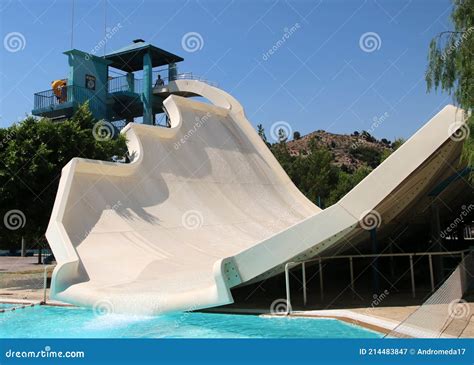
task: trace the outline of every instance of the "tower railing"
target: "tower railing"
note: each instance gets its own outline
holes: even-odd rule
[[[143,84],[142,79],[135,79],[131,80],[126,76],[122,76],[118,77],[112,78],[108,80],[108,85],[107,87],[108,93],[125,92],[141,93],[143,89]]]
[[[59,93],[59,97],[55,94],[53,89],[48,90],[40,92],[34,94],[34,109],[41,109],[55,106],[56,105],[62,104],[68,101],[68,87],[65,87],[63,91]]]
[[[34,94],[34,109],[47,109],[45,108],[54,109],[62,107],[60,106],[70,107],[72,102],[79,104],[83,104],[89,101],[89,107],[92,113],[97,114],[101,114],[101,111],[97,110],[100,108],[105,108],[105,102],[99,98],[93,90],[73,85],[69,85],[56,90],[51,89]]]
[[[153,80],[153,84],[154,88],[159,86],[155,83],[158,78],[159,74],[165,86],[167,84],[171,81],[180,80],[195,80],[207,83],[208,84],[217,87],[218,85],[217,83],[210,81],[203,77],[196,75],[191,72],[178,73],[175,78],[169,79],[168,74],[168,70],[155,70],[152,74]]]
[[[49,109],[60,109],[61,106],[70,107],[71,102],[82,104],[87,101],[99,101],[96,103],[90,102],[91,111],[94,113],[94,108],[105,108],[105,100],[100,100],[95,91],[82,87],[74,85],[68,85],[58,89],[51,89],[39,92],[34,94],[34,110]],[[129,76],[125,75],[109,79],[107,83],[107,90],[108,94],[120,92],[131,92],[137,94],[143,93],[143,79],[134,78],[130,80]],[[196,80],[207,83],[212,86],[217,86],[217,84],[191,72],[185,72],[178,74],[170,80],[167,74],[161,78],[165,87],[170,81],[181,80]],[[156,81],[159,75],[165,75],[165,70],[156,70],[152,72],[153,82],[153,88],[158,87]],[[98,110],[98,115],[104,114]]]

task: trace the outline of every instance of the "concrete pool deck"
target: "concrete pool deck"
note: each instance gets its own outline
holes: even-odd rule
[[[44,265],[38,263],[38,256],[29,256],[25,257],[17,256],[0,256],[0,273],[8,273],[30,271],[36,271],[44,269]]]
[[[386,334],[394,329],[420,307],[418,306],[398,306],[396,307],[359,308],[349,309],[319,310],[309,311],[296,311],[291,314],[292,317],[332,318],[338,319],[346,322],[351,323]],[[474,338],[474,317],[471,316],[469,322],[465,328],[454,327],[445,332],[445,337],[458,337],[457,331],[462,330],[460,337],[465,338]],[[469,303],[470,313],[474,313],[474,303]]]
[[[407,306],[399,305],[399,306],[373,307],[365,307],[345,309],[304,310],[295,310],[288,316],[293,317],[318,318],[332,318],[357,325],[385,334],[387,334],[410,316],[413,312],[420,307],[417,305]],[[269,313],[267,309],[235,308],[214,308],[206,310],[206,312],[219,313],[224,313],[243,314],[281,317],[284,314],[275,314]],[[460,337],[465,338],[474,338],[474,316],[471,316],[469,323],[463,330]],[[469,302],[470,313],[474,313],[474,302]],[[459,328],[454,327],[449,330],[456,332]],[[450,333],[448,331],[445,337],[450,337]],[[453,337],[459,337],[455,334]]]
[[[32,256],[25,257],[15,256],[0,256],[0,298],[10,300],[24,300],[33,302],[38,301],[42,301],[44,296],[44,275],[46,269],[48,282],[49,281],[55,265],[48,265],[38,264],[38,256]],[[49,289],[46,290],[47,298],[49,295]]]

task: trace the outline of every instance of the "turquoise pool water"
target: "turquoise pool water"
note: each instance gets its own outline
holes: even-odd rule
[[[0,303],[0,309],[9,309],[14,307],[18,307],[22,305],[20,304],[14,304]]]
[[[79,308],[36,306],[10,312],[0,313],[0,338],[380,338],[381,334],[333,319],[277,318],[266,318],[257,316],[198,313],[180,313],[151,317],[110,314],[104,315],[97,315],[91,310]]]

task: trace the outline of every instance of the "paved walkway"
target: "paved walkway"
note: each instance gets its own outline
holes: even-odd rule
[[[48,279],[50,278],[54,265],[41,265],[37,264],[38,259],[37,256],[20,257],[18,256],[0,256],[0,299],[7,300],[14,300],[43,301],[44,273],[45,267],[48,272]]]
[[[10,272],[8,273],[15,272],[38,271],[44,270],[44,265],[38,265],[38,256],[19,257],[21,256],[0,256],[0,274],[3,273]]]
[[[327,310],[301,311],[297,311],[293,312],[292,316],[319,317],[327,317],[340,319],[345,321],[363,326],[383,333],[387,333],[394,329],[399,323],[403,321],[419,307],[417,306],[399,306],[395,307],[388,307],[341,309]],[[474,316],[472,316],[468,325],[464,328],[466,321],[460,324],[464,329],[460,337],[467,338],[474,338]],[[445,332],[448,336],[450,331],[457,337],[461,331],[458,332],[459,328],[452,328]],[[469,303],[469,313],[474,313],[474,303]],[[445,309],[445,304],[442,308]]]

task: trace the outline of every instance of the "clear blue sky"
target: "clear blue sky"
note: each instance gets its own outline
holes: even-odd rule
[[[446,0],[382,0],[352,1],[348,0],[278,1],[143,1],[107,0],[107,27],[122,25],[105,47],[110,51],[128,44],[135,38],[140,38],[184,57],[185,61],[180,64],[180,71],[191,71],[218,83],[220,87],[234,95],[245,107],[247,115],[254,126],[261,122],[267,129],[276,121],[285,121],[303,134],[319,129],[337,133],[350,133],[355,130],[370,129],[374,119],[387,113],[383,121],[372,133],[379,138],[409,137],[443,106],[451,101],[451,97],[444,94],[427,94],[424,78],[429,41],[435,34],[450,28],[451,2]],[[61,54],[71,46],[71,0],[0,0],[0,26],[2,41],[0,67],[0,127],[6,127],[32,110],[34,93],[49,89],[51,80],[67,76],[67,57]],[[91,51],[104,36],[104,0],[75,0],[74,48]],[[201,48],[192,53],[182,48],[183,35],[196,31],[202,38]],[[5,45],[5,36],[17,31],[24,37],[17,52],[10,52]],[[375,49],[371,48],[370,35],[364,51],[360,44],[361,36],[368,32],[375,33]],[[279,47],[275,45],[292,26],[293,31]],[[271,55],[264,56],[273,45],[277,50]]]

